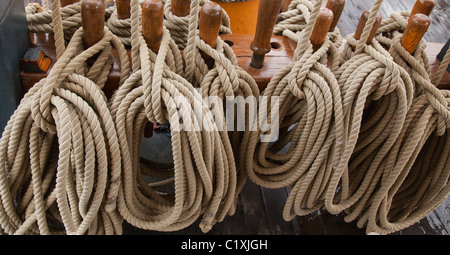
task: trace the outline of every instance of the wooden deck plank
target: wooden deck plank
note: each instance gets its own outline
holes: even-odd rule
[[[260,187],[261,191],[265,210],[267,217],[267,223],[271,233],[276,235],[283,234],[293,235],[298,234],[298,222],[296,218],[291,221],[287,221],[283,220],[282,215],[283,210],[287,197],[287,193],[286,188],[276,189],[269,189]]]

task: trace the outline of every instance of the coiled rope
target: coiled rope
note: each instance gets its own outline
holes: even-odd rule
[[[29,4],[26,8],[26,16],[28,24],[28,28],[30,32],[39,33],[52,33],[54,30],[52,20],[53,16],[52,13],[53,8],[49,10],[44,7],[42,8],[37,4]],[[66,40],[70,40],[72,36],[77,29],[81,27],[81,1],[62,7],[60,11],[61,15],[65,38]],[[115,7],[110,7],[105,9],[105,19],[107,20],[111,15]],[[41,2],[46,4],[48,2],[46,1]],[[43,8],[44,12],[41,12]]]
[[[345,221],[351,221],[357,218],[371,202],[373,195],[376,191],[383,175],[382,168],[385,163],[385,157],[399,136],[405,120],[407,112],[412,103],[414,91],[413,84],[408,73],[393,61],[389,53],[382,49],[376,41],[372,40],[370,45],[366,44],[367,39],[381,5],[382,1],[377,0],[373,6],[360,40],[351,46],[356,48],[352,55],[339,69],[336,76],[342,90],[343,102],[343,107],[348,125],[347,142],[344,152],[337,167],[332,176],[325,201],[326,209],[332,213],[339,213],[345,210],[349,215],[345,216]],[[346,39],[351,44],[356,42],[351,36]]]
[[[298,42],[300,38],[300,32],[305,29],[309,21],[314,5],[315,1],[303,0],[293,0],[289,5],[288,10],[279,14],[277,22],[275,25],[273,32],[274,35],[282,35],[287,37],[291,39],[296,42]],[[339,28],[334,27],[333,31],[329,31],[328,35],[331,41],[335,44],[336,48],[338,48],[342,45],[343,41],[340,32]]]
[[[283,31],[286,30],[293,31],[294,33],[299,32],[305,29],[310,18],[314,5],[313,1],[305,0],[293,0],[289,5],[288,10],[279,14],[279,17],[273,31],[273,35],[283,35]]]
[[[450,194],[450,187],[448,183],[450,176],[450,137],[448,133],[450,126],[450,91],[436,88],[440,81],[444,72],[450,61],[450,51],[448,51],[435,77],[431,80],[425,67],[421,61],[422,48],[417,49],[413,56],[402,47],[401,42],[402,34],[393,39],[391,51],[397,62],[403,61],[407,63],[416,86],[420,92],[414,99],[398,139],[386,157],[380,186],[370,206],[358,222],[359,226],[367,225],[367,231],[377,232],[381,234],[387,234],[401,230],[414,224],[438,207]]]
[[[222,221],[226,214],[233,213],[236,188],[236,174],[234,166],[229,162],[226,148],[230,147],[218,132],[208,107],[203,101],[200,93],[185,79],[180,75],[183,71],[181,53],[165,27],[163,31],[161,45],[157,54],[150,50],[140,32],[139,15],[140,7],[137,0],[132,0],[131,5],[133,74],[117,91],[113,98],[112,107],[113,117],[118,128],[120,151],[126,155],[122,163],[122,177],[118,201],[118,210],[125,220],[136,227],[149,230],[164,231],[176,231],[191,225],[201,216],[200,228],[205,232],[209,231],[215,222]],[[173,158],[173,170],[147,169],[139,164],[139,146],[142,132],[147,122],[170,123]],[[144,175],[155,177],[162,177],[162,180],[148,183]],[[197,8],[198,1],[192,1],[191,8]],[[169,187],[161,191],[160,186]]]
[[[165,15],[164,25],[169,31],[172,37],[180,49],[184,49],[186,47],[188,39],[188,35],[190,30],[189,25],[190,15],[183,17],[176,16],[172,12],[172,5],[171,0],[166,0],[164,7],[164,17]],[[225,11],[223,11],[222,20],[222,24],[221,24],[219,32],[223,34],[231,34],[230,21],[229,17]],[[200,0],[200,6],[204,6],[203,5],[210,0]]]
[[[234,168],[236,165],[232,156],[234,151],[234,156],[241,167],[238,176],[238,186],[236,194],[236,198],[248,178],[244,170],[245,150],[247,150],[247,145],[251,131],[251,122],[255,125],[257,125],[255,116],[260,93],[257,85],[254,79],[244,70],[238,66],[236,57],[231,47],[217,36],[215,49],[202,40],[197,29],[200,5],[191,11],[190,27],[188,44],[184,51],[184,55],[186,60],[186,77],[194,86],[201,88],[202,96],[206,101],[220,99],[216,102],[216,107],[210,108],[214,113],[216,122],[224,124],[221,127],[224,132],[220,132],[222,139],[232,139],[233,149],[227,148],[227,152],[224,156],[229,157],[228,161]],[[253,100],[249,104],[250,109],[246,110],[245,106],[242,108],[236,110],[240,117],[244,115],[244,127],[238,126],[238,116],[232,111],[234,123],[227,123],[224,112],[231,109],[223,109],[223,105],[218,102],[233,103],[237,103],[237,107],[242,107],[239,103],[239,100]],[[201,52],[210,57],[214,62],[214,66],[209,68],[203,57]],[[231,132],[230,138],[228,138],[227,131]],[[218,121],[220,117],[223,121]]]
[[[246,156],[246,170],[251,180],[261,186],[271,188],[292,187],[283,212],[283,219],[290,220],[297,215],[304,215],[314,212],[323,205],[328,180],[335,163],[340,158],[341,148],[345,142],[343,117],[341,96],[338,84],[331,70],[327,68],[327,54],[331,53],[334,70],[338,67],[339,55],[335,46],[328,37],[317,51],[313,52],[310,37],[323,1],[316,1],[308,25],[303,31],[293,58],[293,62],[280,70],[272,79],[262,94],[263,97],[278,97],[280,108],[279,114],[280,128],[292,127],[287,133],[272,144],[259,141],[263,131],[251,136]],[[287,152],[283,153],[282,149],[288,145]]]
[[[83,28],[78,28],[66,49],[65,46],[58,0],[52,0],[52,10],[57,53],[58,59],[47,78],[37,83],[24,97],[8,123],[0,141],[0,218],[1,228],[9,234],[122,234],[122,219],[115,209],[116,200],[120,178],[120,169],[122,157],[119,150],[118,138],[114,123],[108,107],[107,100],[101,89],[105,83],[112,65],[111,52],[113,48],[118,50],[122,67],[121,84],[128,76],[130,66],[125,48],[118,39],[105,27],[103,39],[85,51],[83,39]],[[90,67],[85,61],[98,53],[97,60]]]

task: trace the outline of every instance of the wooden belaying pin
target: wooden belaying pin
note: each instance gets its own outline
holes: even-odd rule
[[[281,8],[280,12],[284,12],[288,11],[289,6],[293,0],[282,0],[281,4]]]
[[[162,38],[163,28],[164,9],[164,5],[161,0],[145,0],[142,6],[142,30],[143,36],[146,42],[148,47],[156,54],[158,53]]]
[[[416,48],[420,42],[425,33],[428,29],[430,25],[430,19],[426,14],[417,13],[410,17],[407,25],[403,34],[402,42],[402,46],[411,54],[413,54]]]
[[[104,34],[105,12],[105,8],[102,0],[82,0],[81,9],[82,20],[82,24],[84,31],[84,36],[85,48],[88,48],[92,46],[102,39]]]
[[[120,19],[122,20],[130,18],[131,14],[131,11],[130,0],[116,0],[116,7],[118,19]]]
[[[371,12],[370,10],[365,10],[362,14],[353,37],[357,40],[359,40],[362,34],[367,21]],[[367,39],[367,45],[371,42],[375,35],[381,23],[382,19],[382,15],[378,12],[376,19],[368,38]]]
[[[202,40],[213,48],[215,48],[217,39],[219,33],[222,17],[222,9],[220,5],[214,2],[206,2],[201,9],[199,21],[199,35]],[[203,58],[205,62],[210,70],[214,65],[214,60],[209,56],[202,52],[201,53]]]
[[[345,6],[346,0],[328,0],[327,5],[326,3],[326,8],[331,10],[333,13],[334,17],[329,29],[329,32],[335,31],[334,30],[340,18],[342,13]]]
[[[330,9],[324,8],[320,9],[320,10],[315,24],[311,35],[310,40],[313,46],[313,50],[316,51],[321,47],[325,40],[330,27],[333,21],[333,13]]]
[[[250,64],[250,66],[256,69],[260,69],[263,67],[265,55],[271,50],[271,46],[270,42],[276,20],[281,7],[281,0],[260,0],[258,9],[258,13],[257,24],[254,39],[251,44],[250,47],[253,52],[253,55]]]
[[[184,17],[190,14],[190,8],[191,0],[172,0],[171,3],[171,10],[174,15],[180,17]]]
[[[60,0],[61,7],[65,7],[65,6],[81,1],[79,0]]]
[[[142,6],[142,33],[148,47],[156,54],[158,53],[161,43],[163,31],[164,5],[161,0],[145,0]],[[153,124],[148,121],[144,129],[144,137],[148,138],[152,137],[153,133]]]
[[[423,15],[429,16],[435,6],[436,2],[435,0],[417,0],[414,5],[412,10],[410,14],[410,18],[411,17],[418,13],[425,14]]]

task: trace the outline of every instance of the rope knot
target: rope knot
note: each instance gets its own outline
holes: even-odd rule
[[[233,97],[235,93],[239,88],[240,82],[240,74],[237,69],[237,61],[232,53],[232,51],[226,43],[222,39],[218,38],[215,49],[214,49],[209,45],[207,44],[197,35],[198,48],[213,59],[214,59],[214,67],[217,71],[217,76],[221,82],[221,88],[224,92],[226,97]]]
[[[176,61],[174,51],[178,50],[178,47],[172,39],[168,30],[164,26],[161,45],[157,54],[151,51],[148,47],[143,37],[140,37],[140,57],[142,72],[142,77],[144,101],[147,117],[152,123],[166,123],[168,120],[165,115],[165,111],[163,111],[164,102],[162,99],[162,88],[167,89],[171,89],[164,87],[165,81],[168,79],[177,79],[178,76],[172,74],[176,73],[180,73],[181,67]]]
[[[112,43],[117,46],[120,42],[113,38],[113,34],[105,27],[103,38],[90,48],[84,50],[84,32],[81,26],[75,33],[66,49],[52,68],[47,78],[42,80],[39,88],[33,96],[33,100],[31,104],[32,117],[40,128],[42,128],[45,132],[56,133],[55,119],[51,116],[53,107],[51,101],[55,93],[55,88],[65,88],[69,86],[77,86],[70,78],[74,75],[82,75],[96,83],[101,89],[106,82],[109,72],[113,64],[113,60],[111,56]],[[96,61],[90,66],[86,65],[86,61],[98,53]],[[126,70],[127,64],[123,63]],[[125,58],[121,58],[122,63]]]

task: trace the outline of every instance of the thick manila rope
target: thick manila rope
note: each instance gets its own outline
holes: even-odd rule
[[[40,8],[39,4],[34,3],[29,5],[25,8],[26,10],[26,16],[28,24],[28,28],[30,32],[37,33],[53,33],[52,12],[53,8],[50,10],[44,8]],[[81,27],[81,1],[80,1],[61,8],[60,10],[65,37],[66,40],[69,40],[78,28]],[[115,8],[116,7],[110,7],[105,9],[105,19],[108,19]],[[44,0],[43,3],[47,3]]]
[[[329,51],[338,51],[328,36],[322,46],[314,54],[310,40],[311,34],[323,1],[316,1],[308,25],[301,33],[301,37],[294,55],[293,62],[282,69],[273,77],[262,94],[263,97],[278,97],[279,105],[279,116],[280,128],[291,127],[286,134],[282,136],[274,143],[261,142],[260,137],[266,133],[262,131],[251,136],[246,156],[246,171],[252,181],[261,186],[268,188],[292,187],[284,208],[283,215],[284,220],[291,220],[297,215],[306,215],[315,211],[323,206],[325,193],[329,177],[336,163],[340,157],[342,147],[345,142],[345,130],[340,89],[336,80],[331,70],[327,68],[327,55]],[[333,62],[339,63],[339,57],[334,57]],[[287,153],[281,150],[288,145]],[[264,110],[267,106],[260,105]]]
[[[177,46],[170,36],[169,31],[164,27],[160,49],[157,55],[149,49],[140,31],[139,17],[140,7],[137,0],[132,0],[131,5],[133,74],[115,94],[111,105],[114,120],[118,129],[120,149],[127,156],[123,158],[120,188],[117,207],[124,220],[137,228],[159,231],[176,231],[190,226],[201,217],[200,227],[202,231],[208,232],[216,222],[220,222],[227,214],[232,213],[236,187],[236,173],[232,164],[228,160],[226,148],[232,146],[225,144],[218,131],[208,107],[203,101],[200,93],[182,76],[183,66],[182,56]],[[172,171],[164,170],[167,177],[159,181],[144,180],[148,176],[162,177],[160,169],[146,169],[139,164],[139,146],[144,126],[148,121],[155,123],[170,123],[174,165]],[[169,187],[165,190],[160,190],[161,186]]]
[[[393,39],[403,33],[406,27],[411,11],[392,12],[387,19],[382,20],[381,24],[376,33],[375,39],[382,45],[383,45],[387,48],[391,48],[392,42],[393,44]],[[421,54],[420,55],[422,59],[420,61],[422,66],[427,70],[428,74],[430,74],[430,70],[431,68],[428,57],[425,51],[426,45],[419,45],[418,53],[420,50]],[[406,71],[410,68],[405,68]]]
[[[256,112],[260,93],[257,85],[253,78],[244,70],[238,66],[237,60],[236,56],[230,46],[223,41],[220,37],[217,37],[215,49],[202,40],[199,35],[198,25],[199,13],[201,6],[197,5],[191,8],[190,18],[190,28],[188,40],[188,44],[183,53],[186,60],[186,77],[196,88],[200,88],[202,96],[208,103],[214,113],[216,122],[224,124],[220,126],[223,132],[220,132],[223,139],[230,139],[234,149],[228,148],[227,155],[229,163],[238,166],[238,182],[236,195],[236,199],[247,180],[247,176],[244,170],[245,153],[251,132],[256,131],[257,127]],[[210,57],[214,61],[214,65],[210,70],[205,62],[201,52]],[[233,109],[224,109],[223,105],[233,104]],[[240,103],[249,101],[248,109]],[[244,124],[238,122],[238,118],[244,117]],[[232,117],[224,116],[232,113]],[[228,138],[227,130],[231,134]],[[228,121],[233,121],[233,123],[228,123]],[[236,107],[236,115],[234,107]]]
[[[111,15],[107,21],[107,25],[110,30],[119,38],[124,45],[128,47],[131,46],[131,17],[126,19],[120,19],[118,18],[117,9],[114,9],[114,10]],[[143,0],[139,0],[140,6],[144,2]]]
[[[372,28],[381,5],[383,1],[377,0],[372,9],[360,40],[354,45],[356,49],[351,57],[341,66],[336,74],[342,92],[345,121],[347,126],[346,143],[342,156],[331,178],[326,197],[325,204],[327,211],[337,214],[345,210],[348,215],[344,218],[348,222],[356,219],[370,202],[383,174],[382,169],[385,157],[394,144],[399,135],[405,121],[407,112],[412,103],[414,91],[413,84],[408,73],[393,61],[389,53],[380,51],[366,43],[369,33]],[[348,43],[355,41],[348,38]]]
[[[388,234],[404,229],[414,224],[423,218],[443,203],[450,193],[450,187],[448,183],[450,176],[450,94],[449,90],[441,90],[436,87],[443,76],[441,70],[445,70],[450,60],[450,52],[449,50],[439,68],[437,75],[431,80],[427,71],[420,61],[420,48],[412,55],[404,49],[401,43],[402,34],[394,38],[390,52],[395,52],[394,59],[399,58],[408,64],[416,87],[423,87],[418,91],[424,91],[414,98],[412,105],[408,112],[403,128],[395,144],[386,158],[383,168],[383,177],[379,188],[366,212],[358,222],[359,227],[367,226],[367,231]]]
[[[178,17],[172,13],[172,7],[171,0],[166,0],[164,7],[164,16],[165,18],[164,23],[165,27],[169,30],[172,37],[175,41],[179,48],[180,49],[184,49],[187,45],[189,30],[189,23],[190,15],[183,17]],[[231,34],[230,19],[227,13],[223,9],[222,19],[222,23],[219,32],[222,34]],[[200,6],[204,6],[203,5],[210,0],[200,0]]]
[[[107,100],[101,88],[105,83],[112,64],[111,53],[112,48],[116,48],[120,54],[122,69],[122,83],[129,73],[128,57],[124,47],[116,37],[105,27],[104,36],[98,43],[88,49],[84,50],[83,28],[78,29],[65,49],[59,9],[59,0],[54,0],[52,4],[54,18],[58,60],[47,77],[39,82],[26,94],[5,128],[0,143],[0,224],[4,232],[10,234],[122,234],[122,219],[115,209],[117,193],[119,188],[121,157],[118,148],[118,137],[112,117],[107,106]],[[99,55],[91,68],[86,65],[86,60],[97,54]]]
[[[273,34],[276,35],[282,35],[287,37],[297,42],[299,41],[300,37],[300,32],[305,29],[310,18],[314,5],[315,1],[305,0],[293,0],[290,4],[287,11],[280,13],[277,22],[274,27]],[[340,32],[339,28],[335,27],[333,31],[329,32],[328,35],[337,48],[341,46],[343,41]]]
[[[289,4],[288,11],[280,13],[277,22],[274,27],[273,34],[276,35],[283,35],[283,30],[289,30],[295,32],[293,33],[299,32],[305,29],[309,20],[312,11],[314,6],[314,2],[307,0],[294,0]]]

